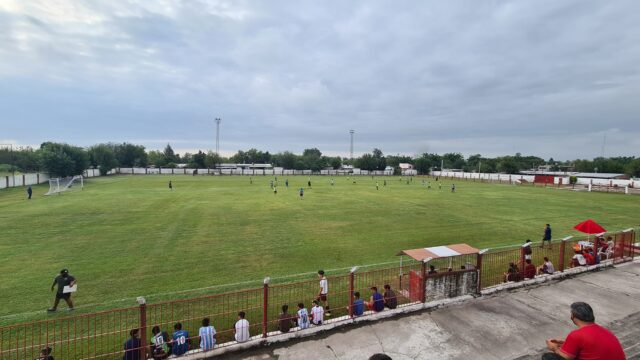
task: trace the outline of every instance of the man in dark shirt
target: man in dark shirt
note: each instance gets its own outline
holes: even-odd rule
[[[125,342],[124,347],[124,353],[123,360],[140,360],[141,341],[138,337],[138,329],[132,329],[130,333],[131,338]]]
[[[32,187],[30,186],[29,185],[27,190],[28,198],[29,199],[33,198],[32,197]]]
[[[57,284],[57,291],[54,304],[52,308],[46,310],[50,312],[55,312],[61,299],[65,300],[70,310],[74,310],[73,304],[71,300],[71,293],[64,293],[64,287],[66,286],[73,287],[76,283],[76,279],[70,275],[67,269],[62,269],[59,275],[55,278],[51,287],[52,292]]]
[[[289,305],[285,304],[282,307],[282,312],[279,317],[278,324],[278,329],[283,333],[288,333],[293,323],[293,317],[292,315],[288,313],[288,306]]]
[[[552,235],[552,231],[550,225],[551,224],[546,224],[544,231],[543,240],[542,238],[542,243],[541,247],[544,248],[544,244],[546,240],[549,244],[550,249],[552,247],[551,243]]]
[[[387,284],[383,286],[385,290],[383,295],[384,299],[384,306],[390,309],[395,309],[397,306],[397,296],[394,291],[389,287],[391,286]]]

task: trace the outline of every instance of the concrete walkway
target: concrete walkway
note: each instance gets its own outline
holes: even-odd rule
[[[640,359],[640,262],[636,261],[600,271],[580,274],[568,279],[548,282],[535,286],[497,293],[438,309],[371,323],[352,326],[320,334],[314,337],[215,357],[219,359],[279,360],[298,359],[308,360],[319,359],[366,359],[374,353],[384,352],[395,360],[416,359],[539,359],[544,347],[545,339],[551,337],[565,337],[574,327],[570,320],[569,305],[575,301],[587,301],[594,309],[597,323],[610,327],[620,338],[629,359]]]

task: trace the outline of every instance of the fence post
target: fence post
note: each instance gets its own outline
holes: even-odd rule
[[[427,282],[426,275],[427,274],[426,267],[426,261],[422,260],[421,271],[422,278],[421,283],[421,302],[424,303],[426,302],[426,280]]]
[[[477,262],[476,266],[478,279],[477,277],[477,283],[476,294],[481,294],[482,285],[481,281],[482,269],[482,259],[484,251],[485,250],[481,250],[477,255]]]
[[[563,238],[560,244],[559,259],[559,271],[563,272],[565,267],[564,261],[565,257],[566,241],[567,238],[564,239]]]
[[[141,348],[139,353],[140,355],[140,360],[146,360],[147,358],[146,354],[147,350],[146,341],[148,341],[146,331],[147,327],[146,306],[146,302],[144,297],[138,297],[137,300],[139,304],[140,328],[140,340]]]
[[[263,308],[262,331],[262,337],[265,338],[267,337],[268,327],[268,304],[269,288],[270,278],[266,277],[263,282],[264,283],[263,288]]]
[[[353,267],[350,272],[349,277],[349,303],[348,307],[349,311],[349,317],[353,319],[353,312],[354,292],[354,284],[355,272],[357,271],[357,267]]]
[[[524,247],[521,247],[520,250],[520,270],[519,268],[520,273],[520,277],[524,280],[524,276],[525,258],[525,251]],[[530,244],[529,246],[531,246]]]

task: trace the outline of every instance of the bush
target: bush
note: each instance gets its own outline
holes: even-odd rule
[[[570,176],[569,181],[569,183],[573,185],[577,183],[577,177],[575,176]]]

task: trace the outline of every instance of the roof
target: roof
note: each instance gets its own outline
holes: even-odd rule
[[[396,255],[406,255],[418,261],[423,261],[429,258],[433,259],[451,257],[455,256],[477,254],[479,250],[466,244],[451,244],[453,245],[440,246],[407,250],[403,250]]]
[[[561,176],[559,177],[568,176],[572,176],[586,178],[614,179],[616,178],[625,177],[625,174],[617,173],[599,173],[577,172],[548,171],[530,170],[520,171],[520,174],[531,175],[544,175]]]

